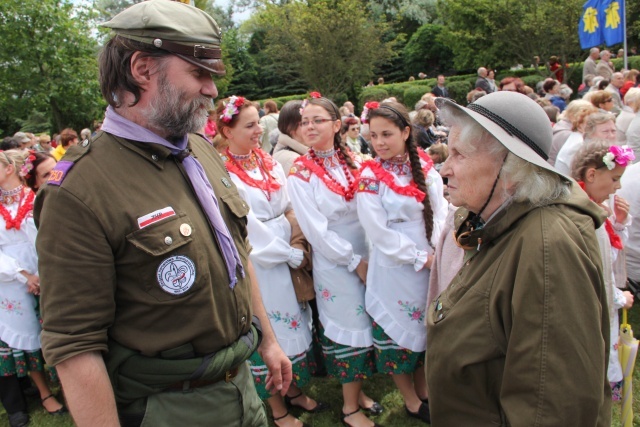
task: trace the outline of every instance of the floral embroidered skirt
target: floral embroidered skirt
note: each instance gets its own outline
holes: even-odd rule
[[[322,332],[320,336],[325,363],[326,368],[329,376],[337,378],[341,384],[357,381],[361,381],[372,376],[375,371],[375,365],[373,351],[373,347],[366,347],[360,348],[343,345],[335,342],[325,336]]]
[[[43,371],[44,365],[44,361],[41,350],[27,351],[10,348],[4,341],[0,340],[0,376],[4,377],[14,375],[21,377],[26,377],[29,371]]]
[[[388,336],[380,325],[374,322],[372,331],[375,350],[375,360],[377,371],[381,373],[390,374],[413,374],[419,367],[424,365],[425,352],[415,352],[401,347]]]
[[[301,389],[308,384],[311,376],[315,371],[315,362],[308,356],[312,354],[311,348],[307,351],[290,358],[292,365],[292,384]],[[255,351],[248,360],[251,373],[254,379],[255,386],[260,399],[265,400],[272,396],[266,389],[266,379],[268,371],[266,365],[257,351]]]

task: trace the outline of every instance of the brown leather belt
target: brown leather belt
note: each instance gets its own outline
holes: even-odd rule
[[[171,390],[186,391],[192,389],[200,388],[206,386],[217,383],[221,381],[229,382],[237,376],[238,372],[238,367],[236,367],[224,373],[226,374],[216,379],[206,380],[180,381],[169,385],[163,390]]]

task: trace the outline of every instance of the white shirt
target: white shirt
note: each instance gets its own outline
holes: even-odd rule
[[[567,140],[558,153],[555,164],[555,169],[559,172],[567,176],[571,176],[571,169],[573,161],[575,155],[582,145],[584,138],[582,134],[578,132],[572,132]]]

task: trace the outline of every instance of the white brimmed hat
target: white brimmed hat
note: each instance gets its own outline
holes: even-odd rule
[[[548,156],[552,142],[552,129],[548,117],[541,106],[527,96],[516,92],[502,91],[492,93],[480,98],[475,102],[464,107],[447,98],[437,98],[435,102],[439,109],[445,110],[451,108],[466,114],[491,134],[513,154],[526,161],[565,177],[547,162]]]

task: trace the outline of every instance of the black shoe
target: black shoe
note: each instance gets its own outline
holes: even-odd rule
[[[418,411],[414,413],[415,412],[412,412],[405,406],[406,413],[411,417],[419,419],[431,425],[430,412],[428,404],[423,402],[420,406]]]
[[[379,403],[374,401],[372,405],[370,407],[366,408],[362,406],[359,406],[362,410],[370,415],[375,416],[382,414],[384,411],[384,407]]]
[[[30,421],[29,415],[25,412],[20,411],[15,413],[11,414],[8,415],[9,423],[10,427],[25,427],[29,425]]]
[[[41,402],[45,411],[51,415],[62,415],[68,413],[68,411],[63,404],[61,408],[55,411],[48,411],[44,406],[44,402],[48,399],[49,399],[55,396],[51,393],[50,395],[41,400]]]
[[[302,396],[303,392],[301,391],[298,395],[290,397],[285,395],[284,400],[287,408],[294,408],[292,407],[298,408],[305,412],[310,413],[318,413],[327,410],[330,406],[325,403],[320,401],[316,401],[316,406],[311,409],[306,409],[305,407],[292,403],[292,400]]]

